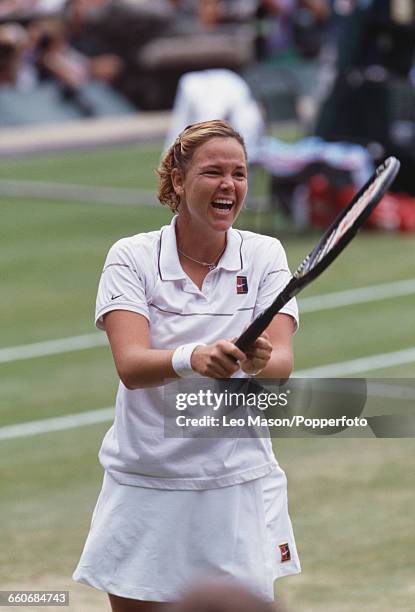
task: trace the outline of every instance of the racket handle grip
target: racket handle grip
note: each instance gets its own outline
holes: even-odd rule
[[[248,347],[255,342],[255,341],[268,326],[274,317],[295,293],[296,279],[292,278],[270,306],[252,322],[236,341],[235,344],[241,351],[245,352]]]
[[[235,344],[241,351],[245,352],[251,344],[253,344],[258,337],[268,326],[273,319],[274,313],[269,309],[268,309],[254,320],[248,327],[239,337],[236,341]]]

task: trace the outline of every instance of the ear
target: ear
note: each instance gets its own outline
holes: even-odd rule
[[[171,174],[171,178],[174,190],[176,194],[180,196],[183,194],[184,190],[183,182],[183,178],[182,174],[179,169],[175,167],[175,168],[172,169]]]

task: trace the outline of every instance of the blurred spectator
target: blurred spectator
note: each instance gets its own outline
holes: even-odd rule
[[[122,66],[121,60],[115,55],[102,55],[92,58],[87,57],[75,49],[68,43],[65,26],[62,20],[57,18],[33,21],[28,30],[34,43],[34,59],[38,72],[40,81],[52,81],[57,83],[65,97],[73,102],[85,116],[92,116],[98,113],[93,104],[83,92],[91,82],[98,81],[110,85],[119,73]]]
[[[73,47],[90,58],[103,54],[115,55],[122,60],[122,68],[113,83],[114,87],[141,108],[154,108],[152,89],[140,66],[139,55],[141,50],[146,44],[169,31],[176,9],[168,0],[142,0],[133,2],[132,0],[69,0],[66,12],[66,16],[70,42]]]
[[[306,57],[317,57],[324,37],[325,26],[328,24],[331,13],[330,0],[259,0],[256,14],[257,20],[257,30],[256,51],[258,60],[273,59],[286,52],[297,53]]]
[[[254,19],[258,4],[258,0],[224,0],[223,5],[223,17],[225,21],[232,22],[246,22],[251,21]]]
[[[251,21],[254,17],[257,5],[257,0],[222,0],[218,1],[214,0],[169,0],[170,4],[175,8],[175,28],[182,29],[183,26],[182,21],[193,26],[202,24],[208,28],[219,24],[234,23],[246,23]]]
[[[210,27],[221,24],[234,24],[251,21],[255,15],[257,4],[257,0],[199,0],[195,2],[198,21],[206,27]]]
[[[40,73],[42,79],[54,78],[66,86],[74,88],[82,87],[89,79],[94,78],[110,83],[114,80],[121,69],[122,62],[117,56],[109,54],[89,58],[73,48],[68,42],[63,21],[58,19],[47,20],[34,22],[30,28],[32,33],[37,41],[37,61]]]
[[[223,18],[223,3],[219,0],[200,0],[197,4],[196,8],[197,12],[197,16],[200,24],[207,29],[213,29],[217,24],[222,22]]]
[[[30,11],[35,4],[36,0],[2,0],[0,3],[0,19],[11,18],[9,19],[14,19],[21,15],[26,13]]]
[[[415,170],[415,88],[409,77],[415,55],[415,5],[413,0],[372,0],[368,2],[335,2],[334,11],[337,15],[337,48],[334,78],[319,111],[315,128],[315,133],[326,140],[356,142],[367,146],[376,163],[393,154],[401,160],[401,169],[391,189],[415,194],[414,174]]]
[[[50,15],[56,15],[61,14],[66,4],[66,0],[35,0],[32,10],[37,16]]]
[[[179,12],[187,11],[187,13],[191,12],[200,22],[208,25],[214,23],[218,24],[222,23],[236,23],[249,22],[254,18],[257,7],[258,0],[170,0],[171,4],[175,5]]]
[[[17,89],[24,90],[34,83],[35,78],[30,66],[25,61],[25,55],[29,47],[29,38],[25,30],[20,24],[14,23],[0,24],[0,86],[11,86]]]
[[[176,12],[176,19],[172,22],[169,35],[155,37],[140,50],[137,59],[142,78],[148,83],[146,94],[151,108],[171,108],[179,79],[184,74],[190,71],[198,71],[210,69],[226,69],[241,72],[253,59],[254,30],[252,24],[229,21],[225,9],[227,3],[214,0],[195,0],[192,13],[188,4],[174,4],[179,11],[186,11],[186,19],[178,19],[179,13]]]
[[[167,0],[68,0],[65,14],[67,22],[70,41],[77,49],[89,56],[110,52],[118,54],[128,63],[134,58],[137,51],[147,42],[156,36],[167,32],[169,28],[169,22],[174,16],[176,8]]]
[[[173,143],[177,135],[189,124],[214,119],[226,119],[244,138],[250,161],[254,161],[257,147],[264,131],[264,122],[258,105],[254,99],[248,86],[240,76],[230,70],[222,69],[207,70],[187,73],[180,78],[173,109],[171,122],[165,143],[165,149]]]
[[[74,49],[68,42],[65,24],[60,16],[45,18],[31,18],[26,28],[17,23],[6,23],[0,26],[0,125],[16,125],[63,121],[92,116],[111,116],[136,112],[135,108],[123,97],[112,89],[111,85],[121,68],[120,59],[112,55],[100,55],[91,59]]]
[[[0,19],[11,19],[15,20],[26,19],[46,15],[58,14],[62,12],[66,2],[66,0],[0,0]]]

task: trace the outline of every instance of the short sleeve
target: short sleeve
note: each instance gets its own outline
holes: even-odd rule
[[[285,252],[281,244],[278,240],[273,240],[271,245],[267,245],[266,264],[258,291],[256,303],[254,311],[254,317],[258,316],[267,308],[268,308],[292,277],[288,264]],[[280,313],[290,315],[295,321],[297,330],[299,323],[298,309],[296,299],[292,298],[280,311]]]
[[[148,319],[150,318],[145,288],[145,278],[143,272],[139,270],[128,243],[123,239],[114,244],[111,248],[107,256],[100,280],[96,302],[95,323],[98,329],[104,330],[103,316],[113,310],[126,310],[135,312],[144,316]]]

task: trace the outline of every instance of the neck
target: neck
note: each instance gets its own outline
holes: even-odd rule
[[[226,232],[210,232],[206,231],[201,234],[188,225],[183,228],[179,222],[179,217],[176,222],[176,236],[177,248],[183,253],[201,261],[208,262],[212,262],[216,260],[226,247]]]

